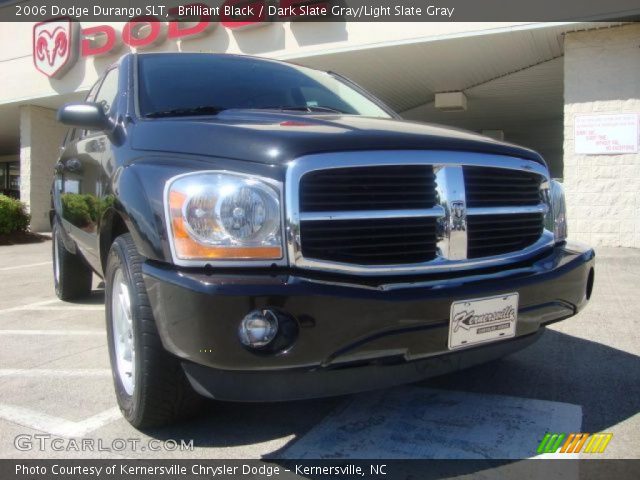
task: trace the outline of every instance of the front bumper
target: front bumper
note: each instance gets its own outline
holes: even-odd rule
[[[436,278],[426,275],[399,283],[361,284],[359,278],[313,277],[300,271],[294,274],[261,272],[232,273],[180,270],[149,262],[143,267],[145,281],[160,335],[166,349],[184,360],[185,370],[195,387],[203,393],[224,400],[279,400],[314,397],[346,393],[413,381],[478,364],[522,348],[537,339],[542,325],[572,316],[587,304],[588,280],[594,266],[594,251],[581,245],[569,244],[556,247],[545,255],[525,265],[495,271]],[[447,347],[450,308],[453,301],[510,293],[519,292],[519,312],[515,338],[450,352]],[[300,322],[296,342],[282,354],[262,354],[249,351],[240,344],[237,333],[239,322],[249,311],[269,307],[290,313]]]

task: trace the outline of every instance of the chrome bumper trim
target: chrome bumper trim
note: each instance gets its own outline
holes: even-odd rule
[[[300,221],[346,220],[375,219],[402,218],[439,217],[444,217],[446,211],[441,207],[436,207],[429,209],[393,210],[374,210],[319,212],[307,212],[299,214]]]

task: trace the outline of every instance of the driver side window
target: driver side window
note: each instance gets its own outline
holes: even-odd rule
[[[65,140],[64,145],[75,141],[87,135],[88,131],[77,128],[73,128],[70,132]],[[85,102],[94,102],[97,91],[101,83],[101,80],[99,80],[90,88],[89,92],[85,98]]]
[[[88,94],[85,101],[98,103],[102,104],[104,110],[107,115],[109,115],[114,104],[115,103],[118,91],[118,68],[112,68],[101,81],[96,82],[91,89]],[[89,134],[89,130],[82,130],[80,137],[83,138]],[[75,137],[75,133],[74,131],[73,137]]]
[[[116,101],[118,90],[118,69],[113,67],[106,75],[97,93],[95,102],[102,104],[103,107],[106,114],[110,114]]]

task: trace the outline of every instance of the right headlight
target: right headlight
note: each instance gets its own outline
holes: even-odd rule
[[[280,194],[279,185],[269,179],[221,171],[217,172],[195,172],[171,179],[166,186],[165,201],[170,239],[176,260],[196,261],[261,260],[276,260],[284,257],[282,231]]]
[[[550,231],[554,233],[554,237],[556,242],[564,241],[567,237],[567,221],[564,188],[561,183],[555,180],[551,180],[549,184],[547,203],[549,208],[545,218],[545,227]]]

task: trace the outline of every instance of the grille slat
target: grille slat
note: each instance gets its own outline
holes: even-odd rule
[[[534,196],[539,197],[538,187],[536,187],[530,191],[525,191],[523,188],[519,191],[508,190],[502,191],[498,190],[497,191],[495,187],[490,190],[485,191],[478,189],[478,192],[474,193],[480,193],[484,195],[501,197],[514,195],[525,196]]]
[[[484,238],[492,238],[494,233],[499,234],[502,232],[512,232],[515,230],[510,227],[480,228],[474,227],[474,234],[482,234]],[[519,230],[525,233],[536,233],[539,229],[539,225],[533,225],[531,226],[524,226]]]
[[[340,221],[310,221],[301,223],[302,252],[305,257],[326,260],[369,265],[376,265],[426,262],[436,257],[436,218],[395,218],[393,219],[375,219]],[[343,235],[335,235],[336,231]]]
[[[405,173],[389,169],[400,169],[404,170],[417,169],[421,172],[425,171],[433,173],[432,167],[424,166],[402,165],[400,166],[355,167],[351,168],[341,168],[323,171],[314,171],[304,176],[307,177],[313,177],[322,180],[334,181],[344,179],[353,179],[358,181],[364,178],[369,178],[380,179],[399,178],[416,179],[412,173]],[[376,170],[381,173],[370,173]],[[432,175],[434,179],[436,175]],[[325,173],[330,171],[332,173]]]
[[[505,178],[488,181],[480,181],[474,180],[472,176],[467,175],[465,184],[474,188],[509,188],[505,185],[505,181],[511,182],[509,183],[520,188],[537,188],[538,182],[536,178],[526,179],[516,179],[507,177]]]
[[[347,197],[354,197],[371,196],[371,193],[355,192],[307,192],[305,197],[326,197],[327,195],[332,193]],[[415,192],[405,191],[397,191],[391,192],[388,191],[384,192],[380,192],[375,194],[377,197],[394,196],[401,194],[405,197],[410,196],[418,196],[423,198],[430,197],[435,197],[435,195],[419,191]]]
[[[307,202],[307,212],[323,212],[328,210],[336,212],[337,211],[347,211],[341,208],[334,208],[345,205],[345,200],[340,201],[316,202]],[[404,200],[376,200],[376,210],[387,210],[404,209],[408,203],[406,199]],[[350,210],[357,210],[366,211],[371,204],[371,202],[367,201],[365,202],[361,201],[359,202],[349,202]],[[408,208],[415,209],[422,208],[417,205]]]
[[[514,236],[514,230],[510,231],[510,232],[498,235],[483,235],[482,244],[488,241],[492,241],[492,246],[496,246],[499,242],[494,241],[499,240],[506,239],[513,240]],[[520,235],[537,235],[538,228],[534,231],[530,231],[526,232],[521,230],[522,231],[516,232]],[[473,244],[471,248],[474,248]]]
[[[497,225],[524,224],[537,224],[538,220],[537,213],[532,214],[490,215],[471,215],[471,217],[476,225],[481,225],[485,224],[491,226]]]
[[[529,205],[534,205],[538,203],[534,200],[518,199],[511,199],[507,200],[496,200],[476,201],[474,204],[475,207],[494,207],[498,205],[506,207],[512,206]]]
[[[361,240],[363,236],[357,235],[336,235],[332,234],[326,235],[324,231],[320,233],[316,232],[315,234],[315,238],[311,239],[305,239],[306,242],[310,242],[323,241],[328,238],[334,240],[338,240],[346,242],[353,240]],[[406,238],[410,237],[421,238],[422,241],[427,240],[429,236],[435,232],[423,233],[408,233],[403,233],[383,234],[377,233],[375,238],[382,239]]]
[[[304,222],[306,230],[312,233],[325,232],[340,232],[349,231],[360,232],[370,230],[370,226],[354,224],[351,222],[344,221],[340,222],[323,222]],[[415,218],[415,223],[403,226],[403,231],[410,231],[413,229],[422,229],[431,227],[433,223],[431,219],[427,219]],[[397,231],[397,227],[393,222],[389,224],[380,223],[375,227],[377,231],[384,231],[386,230]],[[317,223],[319,228],[314,232],[312,226]],[[345,225],[340,225],[341,223]]]
[[[471,171],[465,175],[466,181],[469,186],[478,187],[486,186],[491,187],[499,186],[500,187],[504,187],[506,181],[519,186],[528,187],[534,187],[538,182],[535,177],[527,178],[511,177],[507,175],[500,177],[501,176],[491,177],[477,177]],[[475,167],[465,167],[465,172],[472,168]],[[527,175],[536,175],[526,172],[523,173]]]
[[[303,176],[300,183],[300,209],[306,212],[360,210],[365,211],[391,209],[410,209],[431,208],[436,204],[435,177],[432,167],[427,165],[394,165],[386,166],[341,168],[326,170],[312,171]]]
[[[374,181],[376,182],[369,181],[367,187],[373,187],[398,188],[414,187],[419,188],[423,188],[425,182],[421,181],[416,182],[414,178],[408,176],[406,181],[399,182],[383,181],[385,182]],[[360,182],[356,181],[352,183],[343,182],[331,185],[319,183],[317,184],[309,183],[306,188],[313,190],[321,190],[323,191],[327,189],[343,189],[363,186]],[[326,178],[327,183],[331,181]]]
[[[468,258],[475,258],[505,254],[526,248],[536,242],[542,234],[544,218],[542,214],[530,214],[484,215],[467,217],[468,247]]]
[[[386,248],[399,247],[416,246],[420,245],[423,246],[429,243],[426,239],[396,242],[382,242],[384,241],[376,242],[365,239],[360,239],[360,241],[348,243],[343,241],[340,242],[341,247],[357,250],[385,247]],[[319,240],[317,239],[313,241],[306,240],[308,246],[312,247],[325,246],[329,243],[327,240]]]
[[[468,208],[477,207],[493,207],[523,205],[535,205],[541,203],[540,186],[542,177],[534,172],[487,167],[465,166],[463,170],[466,193],[466,203]]]

